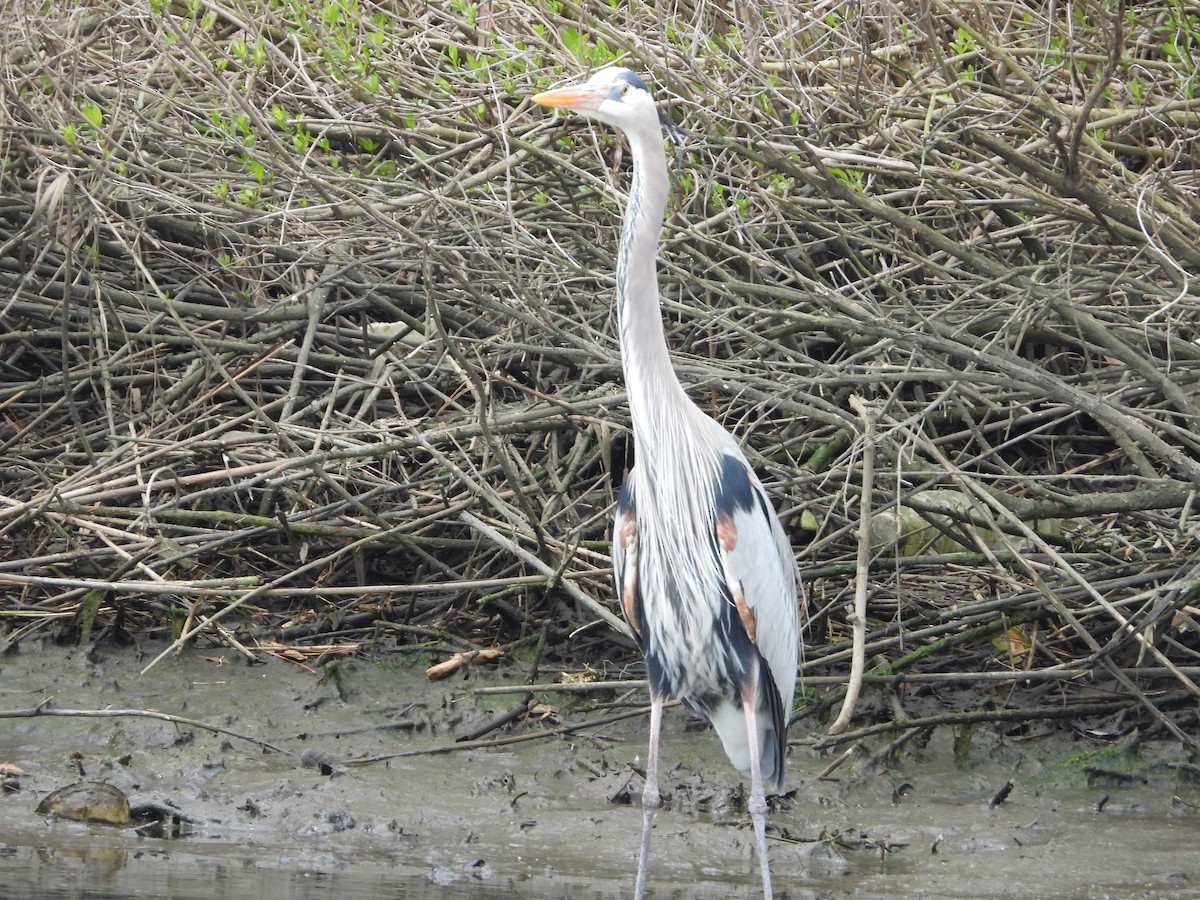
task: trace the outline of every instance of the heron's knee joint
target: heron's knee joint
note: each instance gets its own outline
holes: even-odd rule
[[[764,796],[755,796],[752,794],[748,801],[748,812],[753,816],[765,815],[768,810],[768,805]]]

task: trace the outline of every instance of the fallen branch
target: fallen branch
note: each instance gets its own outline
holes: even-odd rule
[[[649,714],[651,708],[647,706],[605,716],[579,723],[562,725],[536,732],[485,741],[481,740],[457,742],[449,745],[405,751],[397,753],[345,761],[347,765],[366,765],[404,757],[445,754],[463,750],[486,749],[560,736],[606,725],[616,722]],[[680,705],[680,700],[664,703],[664,709]]]
[[[226,735],[248,742],[270,751],[292,755],[291,753],[268,742],[227,728],[180,716],[151,710],[129,709],[80,710],[70,709],[50,709],[51,699],[48,699],[31,708],[20,710],[0,710],[0,719],[43,717],[102,718],[121,718],[128,717],[152,719],[195,728]]]

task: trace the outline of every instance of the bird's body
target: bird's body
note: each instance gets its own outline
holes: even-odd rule
[[[650,441],[637,442],[637,464],[622,486],[614,529],[614,555],[618,588],[627,620],[640,639],[653,695],[683,698],[712,722],[732,763],[745,774],[751,773],[747,729],[742,711],[742,691],[753,667],[758,669],[757,736],[762,779],[779,790],[783,784],[786,720],[792,702],[796,662],[795,627],[759,632],[760,598],[768,592],[783,598],[788,596],[790,551],[762,489],[732,437],[691,403],[680,403],[663,415],[687,417],[689,439],[679,452],[665,456],[643,451]],[[760,552],[764,546],[784,561],[776,566]]]
[[[766,845],[764,781],[778,790],[783,786],[787,719],[791,710],[798,656],[798,616],[794,559],[781,525],[761,485],[732,435],[688,398],[670,363],[657,290],[656,248],[666,209],[668,178],[659,116],[641,78],[625,69],[609,67],[582,84],[537,95],[533,100],[547,106],[570,108],[620,128],[629,139],[634,175],[625,214],[616,272],[619,333],[636,450],[636,464],[621,488],[613,534],[613,554],[618,592],[626,619],[637,637],[646,660],[651,696],[650,744],[643,801],[644,823],[636,893],[641,898],[644,887],[654,808],[658,805],[657,760],[662,703],[672,697],[682,698],[712,722],[732,763],[752,778],[749,809],[754,820],[765,894],[771,893]]]

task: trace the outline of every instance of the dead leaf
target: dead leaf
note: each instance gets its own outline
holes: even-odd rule
[[[1014,626],[995,636],[992,640],[993,646],[1008,657],[1004,661],[1013,665],[1019,664],[1032,650],[1032,645],[1029,637],[1023,629]]]

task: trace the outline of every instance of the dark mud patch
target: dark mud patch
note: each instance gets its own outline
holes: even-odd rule
[[[640,817],[638,765],[644,757],[645,721],[636,719],[508,747],[407,756],[362,766],[357,759],[446,746],[513,704],[514,697],[476,697],[472,686],[520,681],[515,671],[472,669],[471,680],[429,683],[421,671],[346,660],[323,675],[277,660],[251,668],[227,653],[192,652],[138,675],[149,655],[27,648],[0,661],[0,709],[29,709],[48,699],[56,710],[153,709],[210,723],[279,747],[279,753],[229,735],[143,718],[32,717],[0,720],[0,760],[24,771],[0,796],[0,882],[11,895],[74,897],[358,896],[476,896],[483,890],[527,896],[620,896],[630,894]],[[830,762],[793,742],[791,792],[775,801],[770,819],[773,871],[780,896],[1020,897],[1096,895],[1194,897],[1200,888],[1198,796],[1190,767],[1172,758],[1178,746],[1140,744],[1117,759],[1095,755],[1100,746],[1060,736],[1024,743],[979,730],[964,759],[962,741],[948,729],[886,764],[843,765],[829,781],[816,777]],[[714,737],[679,709],[667,714],[663,741],[665,805],[656,822],[651,877],[654,896],[723,897],[756,895],[758,878],[740,778],[729,768]],[[112,783],[137,803],[178,811],[190,824],[177,838],[147,838],[135,830],[50,819],[34,811],[48,792],[82,779]],[[595,715],[581,700],[545,694],[534,715],[511,726],[517,734]]]

